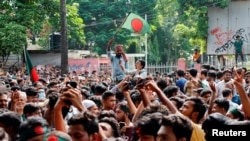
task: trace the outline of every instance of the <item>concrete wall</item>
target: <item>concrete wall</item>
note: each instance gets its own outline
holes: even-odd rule
[[[245,0],[247,1],[231,1],[229,6],[227,8],[223,9],[217,7],[213,7],[209,8],[208,15],[209,18],[208,23],[209,27],[208,31],[209,35],[207,41],[207,54],[213,55],[224,54],[234,54],[234,48],[233,43],[235,40],[237,35],[241,36],[243,40],[243,50],[244,54],[250,54],[250,0]]]
[[[36,53],[32,54],[34,53],[29,53],[32,60],[32,62],[34,66],[39,65],[60,65],[61,63],[61,54],[59,53]]]

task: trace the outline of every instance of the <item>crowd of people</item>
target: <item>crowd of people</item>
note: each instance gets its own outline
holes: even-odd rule
[[[175,79],[170,75],[160,74],[148,74],[145,67],[145,61],[141,59],[137,60],[135,64],[136,70],[132,73],[126,73],[126,67],[127,59],[123,49],[122,45],[115,45],[115,56],[111,52],[111,46],[112,40],[108,43],[107,52],[112,64],[112,74],[100,73],[96,71],[78,74],[74,71],[64,75],[60,75],[60,69],[53,68],[51,69],[38,70],[40,77],[39,81],[35,82],[30,81],[30,78],[21,70],[11,74],[7,73],[1,76],[0,91],[0,140],[5,141],[117,141],[121,140],[132,141],[207,141],[216,140],[213,135],[226,135],[224,132],[219,134],[220,127],[224,127],[235,125],[249,126],[250,108],[250,72],[245,68],[234,68],[219,70],[209,65],[203,65],[201,70],[190,68],[186,70],[176,70],[174,74]],[[247,132],[242,131],[237,136],[244,136]]]

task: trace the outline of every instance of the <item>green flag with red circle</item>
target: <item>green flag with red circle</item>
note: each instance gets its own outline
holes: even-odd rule
[[[144,34],[150,31],[150,27],[148,23],[141,17],[140,16],[133,13],[130,13],[126,19],[122,26],[122,28],[125,28],[129,30],[133,33],[142,34]]]

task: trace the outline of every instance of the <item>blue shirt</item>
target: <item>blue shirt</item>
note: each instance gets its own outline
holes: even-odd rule
[[[187,81],[185,78],[182,77],[180,78],[176,81],[176,86],[178,86],[183,94],[184,92],[185,94],[184,87]]]
[[[126,75],[125,72],[126,69],[128,68],[127,63],[122,56],[119,58],[114,55],[111,54],[111,51],[107,51],[108,58],[110,59],[112,67],[112,79],[115,81],[120,81],[124,79]],[[123,65],[125,70],[122,70],[122,69],[119,64],[120,59],[122,61],[122,65]]]

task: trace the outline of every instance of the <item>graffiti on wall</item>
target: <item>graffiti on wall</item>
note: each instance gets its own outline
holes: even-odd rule
[[[250,19],[250,15],[249,11],[250,7],[250,1],[230,1],[228,7],[221,9],[223,8],[215,7],[209,7],[208,12],[208,28],[207,49],[207,54],[210,55],[234,55],[235,53],[234,44],[236,37],[236,36],[240,36],[243,41],[243,47],[242,45],[243,53],[246,54],[250,54],[250,25],[249,27]]]
[[[86,71],[91,73],[91,72],[95,70],[96,71],[98,71],[98,60],[94,59],[90,60],[90,59],[87,60],[71,59],[69,61],[69,70],[70,72],[75,71],[79,74],[84,73]]]
[[[210,34],[215,37],[216,41],[215,39],[214,46],[215,44],[214,49],[213,48],[215,54],[219,54],[227,52],[231,49],[233,50],[234,48],[234,43],[236,39],[236,36],[240,36],[243,42],[243,44],[245,43],[249,43],[250,35],[250,33],[246,33],[246,30],[243,28],[241,28],[235,31],[231,30],[227,31],[228,32],[224,32],[219,28],[221,27],[216,27],[210,31]]]

